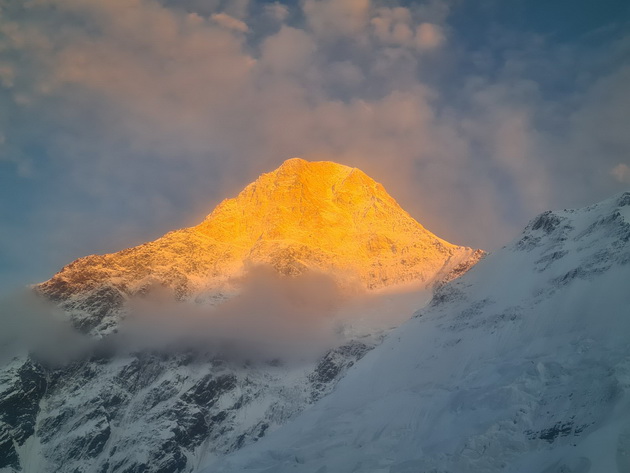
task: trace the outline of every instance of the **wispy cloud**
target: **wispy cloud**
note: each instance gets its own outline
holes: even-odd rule
[[[619,182],[629,184],[630,182],[630,167],[624,163],[620,163],[613,167],[611,171],[611,175]]]
[[[244,33],[248,31],[249,29],[246,23],[231,16],[227,14],[222,12],[222,13],[211,14],[211,19],[220,25],[232,30],[239,31]]]

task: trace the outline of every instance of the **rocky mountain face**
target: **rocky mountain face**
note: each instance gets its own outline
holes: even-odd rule
[[[15,359],[0,373],[0,471],[49,472],[192,472],[203,460],[234,451],[261,438],[328,393],[347,369],[380,341],[376,339],[352,341],[330,351],[313,363],[292,365],[279,360],[234,362],[217,354],[193,350],[177,353],[144,351],[123,356],[101,354],[60,367],[51,367],[29,358]]]
[[[239,289],[236,280],[254,266],[264,264],[286,277],[298,278],[311,272],[327,274],[340,287],[358,287],[368,291],[413,281],[424,287],[436,286],[467,271],[484,253],[453,245],[434,236],[402,210],[383,188],[359,170],[328,162],[311,163],[295,158],[246,187],[236,198],[223,201],[201,224],[169,233],[158,240],[113,254],[88,256],[73,262],[34,290],[61,308],[77,330],[84,334],[86,350],[62,363],[36,353],[15,355],[0,371],[0,472],[145,473],[195,472],[203,464],[257,441],[327,395],[350,367],[379,344],[389,327],[336,333],[334,341],[314,357],[235,356],[229,341],[214,337],[162,346],[126,343],[124,322],[134,318],[130,305],[162,287],[179,302],[168,306],[174,318],[191,306],[209,308],[221,305]],[[134,338],[152,338],[151,333],[135,333]]]
[[[463,276],[439,288],[430,304],[387,336],[385,340],[348,371],[331,394],[279,430],[235,454],[208,463],[204,473],[252,471],[295,472],[380,471],[394,473],[433,472],[596,473],[626,473],[630,471],[630,352],[628,341],[630,319],[630,191],[587,208],[544,213],[532,220],[518,239],[484,259]]]
[[[234,198],[225,200],[198,226],[171,232],[152,242],[111,254],[87,256],[70,263],[52,278],[38,286],[37,290],[63,305],[82,330],[102,333],[112,329],[127,298],[146,292],[156,286],[168,287],[179,300],[191,299],[203,292],[218,292],[230,287],[230,281],[239,276],[249,267],[261,264],[270,265],[282,274],[295,275],[314,270],[330,274],[343,286],[356,285],[370,290],[410,282],[429,286],[459,266],[476,262],[484,252],[450,244],[429,232],[398,205],[382,186],[358,169],[329,162],[309,162],[295,157],[283,163],[277,170],[263,175]]]

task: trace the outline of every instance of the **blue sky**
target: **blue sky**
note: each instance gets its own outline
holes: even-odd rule
[[[405,209],[436,234],[455,243],[491,249],[508,242],[533,215],[546,209],[587,205],[630,186],[630,4],[620,1],[436,0],[432,1],[304,0],[299,2],[111,0],[0,0],[0,287],[12,288],[46,279],[67,262],[87,254],[113,251],[155,238],[172,229],[197,223],[221,200],[291,156],[332,160],[359,167],[383,184]]]

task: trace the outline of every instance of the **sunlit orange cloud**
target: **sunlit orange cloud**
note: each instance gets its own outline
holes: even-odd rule
[[[347,35],[359,35],[363,33],[369,18],[370,12],[370,0],[306,0],[303,7],[308,23],[316,35],[328,36]]]

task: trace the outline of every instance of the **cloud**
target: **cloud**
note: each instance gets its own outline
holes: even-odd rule
[[[260,67],[269,69],[274,73],[284,74],[285,73],[298,73],[301,71],[307,71],[313,62],[313,56],[317,48],[316,44],[312,38],[304,31],[287,26],[283,26],[276,34],[265,39],[261,47]]]
[[[225,13],[217,13],[211,15],[211,19],[220,25],[226,28],[244,33],[248,31],[249,29],[246,23],[231,16]]]
[[[162,2],[155,0],[39,0],[26,3],[0,0],[0,103],[1,162],[16,181],[19,167],[30,184],[3,186],[5,206],[20,240],[12,246],[25,261],[52,261],[50,272],[82,254],[115,250],[155,238],[167,230],[196,223],[223,198],[232,196],[259,174],[272,169],[290,156],[333,160],[360,167],[384,185],[414,217],[435,233],[453,242],[490,249],[506,242],[537,212],[550,208],[585,204],[603,197],[622,184],[609,171],[626,162],[630,145],[624,128],[628,112],[628,35],[620,32],[606,42],[554,44],[545,35],[487,27],[483,14],[469,19],[468,30],[460,24],[467,11],[459,2],[383,3],[364,0],[306,0],[300,4],[211,1]],[[52,240],[56,250],[45,250]]]
[[[124,317],[114,331],[102,337],[87,336],[73,329],[67,314],[29,290],[17,291],[0,299],[0,363],[6,363],[13,358],[30,354],[40,362],[57,367],[96,355],[121,356],[142,351],[179,352],[192,350],[216,355],[229,362],[268,362],[272,360],[295,363],[313,360],[353,339],[372,340],[364,337],[378,337],[409,318],[422,305],[430,300],[430,292],[413,286],[368,294],[359,287],[339,287],[332,275],[311,271],[292,277],[281,275],[268,265],[250,266],[245,274],[232,282],[233,292],[228,299],[217,303],[212,294],[200,294],[196,301],[176,302],[173,292],[158,285],[127,300]]]
[[[234,359],[246,359],[269,360],[276,358],[288,359],[301,359],[319,355],[343,341],[336,334],[334,317],[343,303],[344,297],[332,278],[324,274],[310,272],[296,277],[281,276],[272,267],[254,266],[239,280],[234,282],[239,291],[232,298],[215,307],[202,304],[176,303],[171,294],[157,288],[146,296],[131,301],[131,312],[122,324],[118,333],[110,342],[120,351],[134,351],[140,349],[170,349],[195,348],[222,351],[221,355]]]
[[[379,8],[370,21],[370,23],[373,29],[373,33],[378,40],[389,45],[395,45],[419,49],[420,50],[430,50],[439,47],[445,40],[445,36],[440,25],[424,22],[416,25],[411,10],[403,7],[396,7],[394,8]]]
[[[325,38],[343,36],[351,36],[360,34],[366,26],[369,19],[370,5],[370,0],[305,0],[303,4],[303,10],[309,26],[318,37]]]
[[[630,167],[624,163],[618,163],[611,171],[611,175],[619,182],[627,184],[630,183]]]
[[[287,6],[282,4],[278,2],[273,2],[275,3],[265,4],[264,9],[264,13],[271,18],[278,22],[284,22],[288,18],[289,14],[289,10]]]
[[[433,49],[439,47],[445,40],[444,34],[441,28],[437,25],[429,23],[422,23],[416,28],[415,41],[417,46],[421,49]]]
[[[4,64],[0,63],[0,82],[4,87],[9,88],[13,87],[15,78],[15,69],[9,64]]]
[[[360,68],[348,61],[340,61],[338,62],[334,62],[329,65],[328,73],[329,75],[327,79],[333,86],[340,87],[353,88],[359,85],[365,80],[365,76],[363,72]]]
[[[84,356],[90,352],[95,342],[74,331],[59,309],[52,304],[39,298],[31,290],[20,290],[2,296],[0,300],[0,325],[2,329],[0,336],[0,363],[5,364],[15,356],[22,356],[29,353],[43,362],[53,365],[61,365]]]

